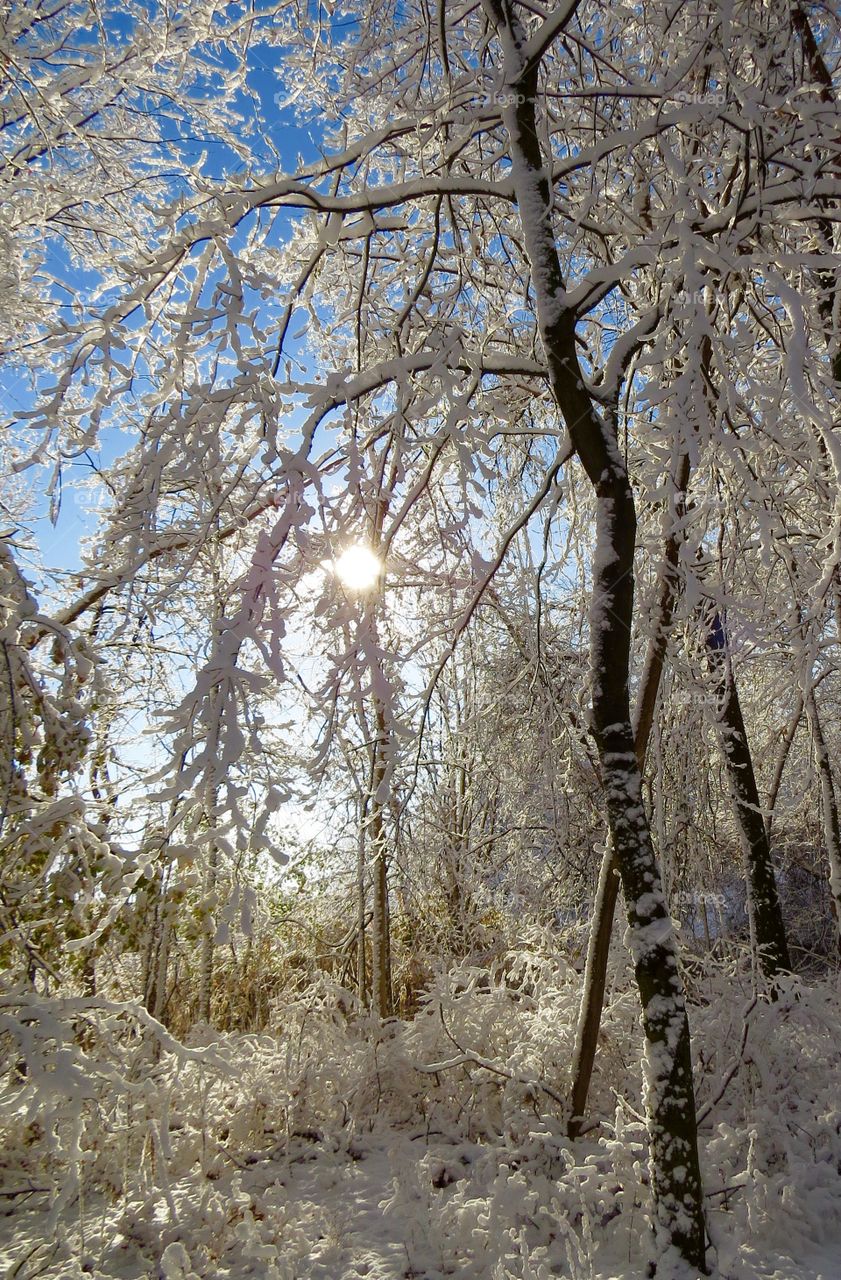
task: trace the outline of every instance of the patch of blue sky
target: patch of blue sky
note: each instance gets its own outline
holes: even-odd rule
[[[23,485],[31,485],[32,499],[28,521],[36,535],[42,561],[62,574],[82,569],[82,543],[92,532],[104,496],[93,497],[91,482],[97,472],[110,466],[136,440],[136,432],[126,423],[125,408],[153,386],[154,376],[141,351],[133,351],[132,395],[104,417],[95,447],[81,451],[76,457],[65,457],[57,473],[52,465],[32,465],[23,474]],[[61,237],[49,238],[43,246],[55,307],[67,313],[68,322],[78,317],[93,318],[103,315],[118,295],[118,285],[108,290],[96,273],[80,267]],[[40,370],[33,371],[6,363],[0,369],[0,391],[4,416],[13,423],[8,439],[25,454],[31,451],[34,439],[26,418],[56,382],[47,362]],[[278,290],[277,302],[246,286],[243,292],[242,315],[259,314],[262,327],[271,328],[272,312],[279,313],[283,301]],[[140,306],[115,327],[112,337],[132,350],[146,321]],[[313,158],[317,150],[306,132],[289,119],[281,125],[287,147],[295,147],[296,157],[306,150]],[[308,363],[304,331],[293,323],[285,345],[287,355],[303,371]],[[288,235],[295,212],[273,211],[265,243],[279,245]],[[232,250],[242,250],[252,229],[245,223],[229,237]],[[219,372],[230,375],[242,371],[231,358],[223,361]],[[207,346],[209,355],[218,341],[225,345],[225,337],[214,334],[211,323]],[[211,274],[204,294],[210,295],[219,287],[221,276]],[[264,362],[265,356],[255,348],[249,358],[256,368]],[[184,142],[185,160],[190,147],[200,148],[200,143]],[[186,298],[186,279],[180,291]],[[226,319],[220,312],[217,323]],[[210,301],[204,296],[199,306]]]
[[[102,494],[92,501],[92,481],[98,469],[108,468],[132,443],[137,432],[126,416],[133,400],[131,395],[104,417],[97,445],[65,461],[58,483],[61,501],[50,504],[43,492],[49,478],[42,468],[30,471],[36,498],[44,559],[65,572],[82,568],[80,549],[106,499]],[[302,99],[280,109],[277,104],[286,99],[280,86],[284,49],[263,43],[250,48],[246,87],[234,96],[233,105],[241,112],[246,139],[260,152],[264,148],[267,163],[279,157],[287,170],[297,167],[299,157],[311,164],[320,153],[318,128],[327,131],[335,122],[313,117],[307,125],[301,123],[313,109]],[[204,179],[223,180],[236,172],[239,159],[235,151],[220,142],[215,151],[208,151],[205,139],[179,134],[176,116],[167,115],[167,127],[173,129],[163,146],[170,148],[173,164],[172,193],[182,191],[190,180],[184,169],[190,168]],[[75,290],[83,311],[89,315],[106,307],[112,296],[106,292],[93,305],[93,296],[102,283],[91,274],[81,272],[59,241],[51,247],[61,288]],[[256,222],[267,219],[265,245],[281,245],[300,214],[290,210],[255,212],[226,238],[233,252],[243,250]],[[225,317],[221,313],[208,323],[207,355],[221,356],[215,373],[218,380],[235,378],[243,373],[243,357],[235,358],[224,331]],[[269,297],[245,283],[240,313],[259,315],[261,329],[268,334],[284,300]],[[313,370],[306,340],[306,324],[294,318],[286,344],[286,354],[304,376]],[[133,384],[138,402],[154,382],[154,373],[140,352],[135,354]],[[340,406],[324,419],[315,446],[326,449],[340,427],[345,410]],[[121,337],[131,349],[144,318],[139,308],[120,323]],[[223,279],[218,271],[210,276],[198,307],[211,314],[219,308],[211,299]],[[22,415],[34,404],[34,389],[19,384],[14,390],[14,408]],[[284,425],[290,434],[301,428],[305,415],[304,405],[290,403]],[[265,350],[252,345],[245,359],[257,370],[265,364]],[[234,54],[218,53],[220,71],[230,70]],[[208,82],[195,86],[192,92],[207,95],[212,73]],[[343,23],[349,35],[357,23],[353,20]],[[119,38],[129,38],[128,19]],[[152,106],[152,99],[138,105],[144,109]],[[186,297],[185,280],[179,292]]]

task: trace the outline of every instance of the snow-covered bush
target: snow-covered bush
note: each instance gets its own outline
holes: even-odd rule
[[[281,1280],[355,1275],[357,1261],[373,1275],[532,1280],[642,1275],[632,1268],[644,1257],[648,1186],[646,1127],[640,1110],[639,1027],[628,985],[618,985],[606,1013],[590,1118],[596,1123],[574,1144],[565,1136],[566,1095],[581,979],[535,934],[530,949],[503,956],[488,969],[465,963],[436,976],[413,1020],[377,1023],[346,990],[325,976],[273,1011],[271,1030],[257,1036],[197,1029],[182,1046],[137,1007],[89,998],[4,997],[0,1005],[5,1070],[0,1098],[0,1131],[5,1188],[22,1193],[0,1233],[15,1247],[60,1233],[62,1246],[36,1256],[44,1276],[129,1275],[205,1280],[234,1273]],[[793,1259],[837,1238],[841,1229],[841,1112],[834,1080],[841,998],[828,984],[790,983],[774,1003],[751,995],[749,972],[722,973],[712,965],[696,977],[691,1017],[695,1039],[702,1155],[710,1228],[726,1280],[747,1280],[759,1271],[762,1256]]]

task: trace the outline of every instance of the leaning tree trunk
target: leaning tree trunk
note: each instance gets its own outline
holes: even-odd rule
[[[829,867],[829,879],[833,911],[839,944],[841,948],[841,830],[838,807],[829,755],[820,720],[813,685],[809,686],[805,701],[821,786],[823,822]]]
[[[723,622],[717,612],[707,634],[707,649],[718,687],[718,731],[745,854],[748,890],[748,906],[752,940],[765,978],[772,979],[791,968],[785,929],[771,854],[769,831],[762,814],[753,764]]]
[[[576,349],[574,312],[564,304],[565,286],[552,225],[551,194],[537,128],[535,103],[540,59],[526,54],[527,37],[508,0],[483,0],[503,47],[506,97],[501,116],[509,137],[512,174],[537,306],[537,316],[552,392],[597,499],[596,544],[590,617],[593,727],[601,766],[609,828],[621,876],[646,1043],[647,1108],[657,1253],[673,1251],[698,1270],[705,1269],[705,1226],[698,1152],[689,1027],[678,967],[674,935],[647,822],[631,724],[629,693],[630,647],[633,613],[636,512],[628,474],[613,431],[599,416],[585,387]]]
[[[756,784],[736,686],[731,672],[729,686],[725,678],[721,692],[723,749],[747,851],[748,893],[754,936],[759,942],[765,975],[771,977],[790,967],[785,934],[770,851],[770,825],[760,817],[758,794],[754,803],[750,798]],[[619,884],[619,869],[613,846],[609,843],[604,856],[593,908],[593,922],[585,969],[584,990],[573,1059],[571,1109],[568,1133],[575,1139],[581,1132],[594,1063],[606,986],[607,967]],[[680,586],[677,570],[680,541],[674,523],[665,541],[664,564],[657,616],[643,670],[635,719],[635,746],[639,768],[643,771],[665,659],[668,635]],[[680,516],[689,477],[689,461],[684,455],[678,470],[676,516]],[[735,743],[742,744],[734,756],[733,749]],[[764,829],[761,838],[756,818]],[[744,796],[744,803],[738,804],[738,795]],[[761,911],[753,906],[759,900]]]
[[[767,792],[765,821],[769,840],[771,839],[774,814],[785,768],[803,713],[805,704],[803,694],[799,693],[792,713],[780,740],[769,787]]]
[[[619,867],[612,841],[608,841],[602,863],[593,909],[593,923],[588,944],[581,1006],[572,1069],[571,1112],[567,1133],[574,1139],[580,1135],[594,1065],[605,995],[607,970],[619,884]],[[667,513],[662,570],[655,622],[649,643],[641,681],[634,722],[635,753],[639,770],[643,773],[665,660],[669,632],[680,587],[678,568],[682,523],[690,472],[689,455],[682,455],[675,479],[674,511]]]

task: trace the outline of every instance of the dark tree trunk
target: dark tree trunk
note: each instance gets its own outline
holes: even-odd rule
[[[841,947],[841,825],[829,753],[824,736],[815,696],[814,687],[810,687],[805,699],[821,787],[824,836],[827,852],[832,909],[838,936],[837,941]]]
[[[772,979],[791,968],[785,929],[772,860],[768,829],[762,814],[752,758],[731,661],[727,649],[727,640],[723,621],[717,612],[708,630],[707,647],[711,665],[716,676],[719,696],[718,719],[720,741],[745,853],[749,911],[752,936],[762,970],[766,978]]]
[[[619,884],[619,868],[613,846],[609,840],[603,859],[593,910],[593,919],[588,945],[583,994],[573,1061],[569,1136],[574,1139],[580,1135],[592,1075],[605,996],[607,969]],[[639,771],[643,772],[665,660],[668,638],[680,585],[677,570],[681,538],[677,531],[684,513],[690,470],[689,458],[685,454],[679,462],[675,483],[674,511],[667,514],[662,573],[655,623],[649,643],[639,691],[634,730],[635,750]]]
[[[646,1043],[648,1120],[657,1253],[673,1250],[698,1270],[705,1269],[705,1227],[698,1153],[689,1029],[672,930],[643,804],[629,703],[630,640],[633,616],[636,513],[626,468],[611,426],[600,418],[587,391],[575,348],[575,315],[564,304],[564,283],[552,225],[550,189],[535,119],[539,60],[525,58],[526,35],[507,0],[484,0],[502,45],[508,103],[501,112],[510,140],[512,173],[531,270],[539,325],[552,391],[578,456],[593,486],[597,503],[597,533],[590,618],[593,726],[601,765],[609,827],[623,886]]]

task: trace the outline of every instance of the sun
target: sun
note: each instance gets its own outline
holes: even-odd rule
[[[365,591],[375,586],[382,572],[382,562],[371,549],[363,544],[356,544],[347,548],[335,562],[334,569],[341,582],[349,589],[355,591]]]

